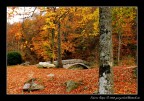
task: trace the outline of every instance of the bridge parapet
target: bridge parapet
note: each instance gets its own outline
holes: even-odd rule
[[[62,60],[62,64],[64,65],[71,64],[80,63],[84,63],[84,60],[78,59],[68,59],[66,60]],[[57,64],[57,61],[54,61],[54,64]]]

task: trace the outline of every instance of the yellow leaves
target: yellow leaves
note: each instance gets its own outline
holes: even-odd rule
[[[31,51],[33,51],[33,48],[30,48]]]
[[[46,46],[50,46],[48,42],[43,42],[43,46],[45,47]]]
[[[54,24],[54,19],[56,18],[53,17],[49,17],[51,18],[46,18],[46,25],[44,25],[43,30],[52,29],[56,29],[56,24]]]
[[[95,32],[90,34],[88,35],[90,36],[96,36],[100,33]]]
[[[25,41],[26,46],[28,43],[28,41]]]
[[[50,22],[50,18],[46,18],[46,23],[49,23]]]
[[[55,17],[56,15],[56,13],[51,10],[52,11],[47,12],[46,15],[47,17],[51,17],[51,16]]]
[[[49,27],[47,28],[56,29],[56,25],[52,23],[51,23]]]
[[[23,47],[26,48],[25,44]]]
[[[49,29],[48,28],[47,24],[46,26],[45,24],[43,28],[41,29],[45,30]]]
[[[122,33],[128,33],[126,32],[131,33],[133,33],[131,32],[135,29],[132,29],[132,22],[134,22],[135,24],[136,20],[137,19],[135,19],[137,15],[136,14],[136,8],[134,7],[115,7],[111,10],[113,10],[112,13],[113,20],[112,24],[113,28],[113,32],[118,33],[118,32],[120,29]]]

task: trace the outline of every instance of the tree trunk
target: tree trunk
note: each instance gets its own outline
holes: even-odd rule
[[[99,89],[98,94],[113,94],[113,78],[112,63],[112,59],[111,59],[113,55],[112,55],[111,51],[112,53],[112,37],[111,33],[112,35],[111,16],[112,16],[111,12],[111,8],[109,7],[100,7],[99,11],[100,17],[100,60],[99,77]]]
[[[34,51],[33,53],[27,45],[25,49],[24,49],[26,61],[27,61],[31,62],[29,63],[33,65],[34,64],[38,63],[38,59]]]
[[[121,33],[118,33],[119,42],[118,40],[119,43],[118,48],[118,66],[119,64],[120,59],[120,55],[121,43]]]
[[[60,22],[59,20],[58,27],[58,62],[57,66],[58,68],[62,68],[63,67],[61,55],[61,40],[60,27]]]
[[[51,61],[52,65],[54,62],[54,41],[55,33],[55,29],[52,29],[52,36],[51,43],[52,41],[51,46],[52,50]],[[53,12],[57,12],[55,11],[56,9],[56,7],[51,7],[53,8]],[[55,24],[55,21],[52,22]],[[49,8],[48,6],[47,10]]]
[[[51,42],[52,40],[51,46],[52,50],[51,61],[52,65],[54,62],[54,36],[55,32],[54,34],[55,30],[53,28],[52,30],[52,37]]]

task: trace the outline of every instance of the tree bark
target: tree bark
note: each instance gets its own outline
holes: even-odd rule
[[[119,31],[118,36],[119,41],[117,42],[119,42],[118,47],[118,64],[119,66],[120,56],[121,42],[121,33]]]
[[[54,34],[55,30],[53,28],[52,30],[52,37],[51,42],[52,40],[51,46],[52,50],[51,61],[52,65],[54,62],[54,36],[55,32]]]
[[[112,64],[113,66],[112,59],[112,33],[111,18],[112,16],[111,11],[111,7],[100,7],[99,11],[100,17],[100,23],[99,21],[100,27],[100,60],[99,77],[99,89],[98,94],[113,94],[113,77]]]
[[[61,40],[60,27],[60,20],[58,23],[58,62],[57,66],[58,68],[62,68],[63,67],[61,55]]]

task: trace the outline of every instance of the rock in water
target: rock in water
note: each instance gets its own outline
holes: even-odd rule
[[[78,83],[71,80],[69,81],[67,81],[66,84],[66,91],[69,92],[74,89],[78,87]]]

